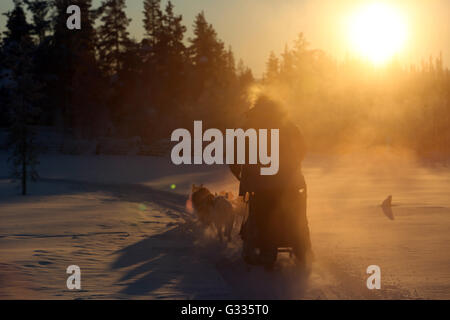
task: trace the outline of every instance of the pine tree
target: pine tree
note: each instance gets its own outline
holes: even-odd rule
[[[268,60],[266,65],[265,80],[270,83],[278,79],[279,73],[279,61],[274,52],[271,52]]]
[[[34,181],[38,176],[36,169],[38,163],[38,147],[35,140],[36,132],[32,125],[35,123],[40,110],[34,106],[35,102],[39,97],[39,85],[32,76],[31,71],[32,66],[30,57],[21,50],[20,45],[17,49],[17,55],[10,56],[16,60],[15,64],[12,68],[16,85],[10,92],[11,98],[11,124],[9,130],[9,144],[12,149],[12,154],[10,158],[13,165],[13,178],[21,179],[22,191],[23,196],[27,194],[27,183],[29,177]]]
[[[281,56],[282,58],[280,65],[280,75],[281,79],[289,83],[291,82],[294,75],[294,63],[293,54],[289,49],[287,45],[285,45],[284,51]]]
[[[54,0],[50,3],[52,4],[51,9],[53,13],[51,23],[53,31],[52,40],[54,45],[63,49],[63,47],[70,51],[88,50],[94,53],[96,36],[94,25],[95,20],[99,14],[99,10],[92,10],[92,0]],[[81,15],[81,29],[69,30],[66,25],[68,14],[65,12],[70,5],[76,5],[80,7]]]
[[[6,24],[7,29],[4,33],[5,38],[3,40],[5,46],[11,42],[22,43],[20,42],[27,43],[31,42],[31,37],[30,32],[32,28],[30,24],[26,20],[25,13],[22,6],[23,4],[21,0],[13,0],[14,4],[14,9],[11,11],[4,14],[8,20]]]
[[[90,96],[92,91],[97,91],[96,94],[101,94],[96,83],[102,80],[97,76],[97,66],[95,49],[96,37],[94,22],[97,12],[91,9],[92,0],[53,0],[52,9],[55,13],[52,20],[53,34],[50,38],[50,44],[47,52],[38,61],[37,66],[49,73],[46,85],[46,96],[51,97],[51,101],[48,101],[49,109],[53,112],[54,122],[67,134],[74,125],[74,113],[79,114],[82,108],[88,108],[89,104],[74,105],[75,100],[79,101],[81,96]],[[79,5],[81,12],[82,26],[81,30],[69,30],[66,25],[67,17],[66,8],[72,4]],[[90,77],[82,76],[83,82],[79,85],[73,83],[80,81],[80,74],[89,73]]]
[[[172,59],[178,60],[183,60],[186,48],[183,42],[184,34],[186,31],[186,27],[182,23],[182,15],[174,15],[174,7],[170,0],[168,2],[165,9],[165,14],[163,17],[163,27],[167,35],[169,51]],[[177,61],[175,62],[181,62]]]
[[[155,48],[156,60],[158,67],[162,70],[168,81],[168,88],[170,95],[177,94],[180,87],[186,59],[186,49],[183,40],[186,28],[182,23],[182,15],[175,15],[173,4],[168,0],[162,19],[162,27],[158,33],[158,40]]]
[[[207,22],[203,11],[196,16],[194,24],[194,38],[189,39],[191,44],[190,51],[193,62],[197,67],[209,65],[211,66],[221,61],[224,48],[224,44],[217,38],[217,34],[212,25]]]
[[[144,16],[143,25],[145,33],[141,45],[140,54],[142,62],[142,66],[141,83],[145,83],[145,89],[141,89],[142,100],[146,101],[147,105],[143,108],[148,109],[152,108],[156,103],[155,101],[161,90],[158,88],[160,84],[159,70],[157,70],[157,66],[155,54],[155,49],[158,42],[158,35],[162,27],[162,21],[161,0],[144,0],[144,11],[142,12]]]
[[[144,9],[143,13],[144,17],[143,21],[145,33],[145,39],[148,40],[151,46],[155,46],[156,45],[158,33],[161,28],[162,13],[160,8],[161,0],[144,0]]]
[[[144,22],[147,37],[146,42],[151,49],[144,59],[143,74],[143,80],[147,85],[146,92],[148,96],[147,101],[154,105],[158,106],[159,117],[164,117],[171,114],[172,115],[182,99],[185,92],[185,77],[187,62],[186,48],[183,42],[184,35],[186,28],[182,23],[182,16],[175,14],[173,5],[169,0],[163,11],[160,7],[160,1],[147,1],[144,13],[145,17]]]
[[[222,78],[221,72],[226,64],[225,58],[224,43],[217,38],[217,34],[212,25],[207,22],[203,11],[196,16],[194,24],[194,37],[188,40],[191,44],[189,48],[190,58],[194,67],[199,85],[199,90],[202,91],[205,83],[219,83]]]
[[[249,85],[250,85],[254,82],[254,78],[251,69],[245,65],[242,59],[240,59],[237,66],[237,74],[239,86],[240,89],[245,92]]]
[[[8,91],[9,99],[9,107],[11,119],[8,141],[12,153],[9,159],[12,164],[12,177],[17,178],[21,180],[22,192],[23,196],[27,194],[27,183],[29,178],[35,180],[38,176],[36,169],[38,162],[37,146],[35,139],[36,132],[33,128],[33,124],[35,124],[39,111],[35,106],[35,102],[39,96],[40,86],[33,77],[32,70],[33,70],[32,57],[34,47],[31,41],[30,27],[26,20],[21,1],[15,1],[15,6],[12,12],[6,14],[8,18],[6,36],[4,44],[4,64],[11,72],[11,77],[14,83],[10,87]]]
[[[308,50],[309,44],[305,37],[303,33],[299,33],[296,40],[295,39],[292,54],[292,60],[294,71],[297,77],[301,75],[305,76],[305,74],[311,66],[313,62],[311,58],[312,58],[312,52]]]
[[[231,85],[235,83],[236,77],[236,65],[233,51],[232,50],[231,46],[229,46],[228,50],[223,54],[225,55],[224,76],[227,83],[227,85]]]
[[[33,19],[33,27],[32,25],[33,34],[37,36],[40,44],[44,41],[47,31],[49,31],[51,26],[51,22],[48,18],[48,14],[50,10],[50,5],[48,1],[44,0],[25,0],[24,2],[27,6],[27,8],[31,11]]]
[[[227,51],[223,42],[218,38],[217,34],[212,25],[207,22],[204,13],[202,12],[196,16],[194,23],[194,37],[189,39],[190,44],[189,49],[189,55],[193,69],[191,82],[192,102],[196,107],[198,113],[203,114],[209,123],[205,124],[222,128],[226,127],[235,115],[240,113],[242,92],[239,87],[239,80],[236,74],[236,69],[234,56],[230,47]]]
[[[108,74],[118,74],[122,67],[122,61],[123,55],[130,43],[127,27],[132,20],[127,18],[125,11],[126,5],[124,0],[107,0],[101,4],[101,24],[98,29],[98,33],[99,41],[98,45],[99,55],[102,67]]]

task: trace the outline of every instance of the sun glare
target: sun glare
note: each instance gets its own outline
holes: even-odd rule
[[[370,60],[373,64],[378,65],[382,64],[401,50],[405,43],[407,34],[406,22],[403,16],[392,7],[383,3],[372,3],[361,7],[354,13],[350,19],[349,30],[349,36],[352,48],[361,56]]]

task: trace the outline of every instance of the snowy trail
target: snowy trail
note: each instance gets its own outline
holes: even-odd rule
[[[249,272],[240,258],[240,242],[236,233],[232,244],[222,245],[207,231],[200,227],[184,208],[191,183],[204,183],[215,191],[236,190],[237,185],[225,167],[194,167],[182,169],[169,165],[167,159],[143,157],[97,157],[45,156],[42,160],[41,181],[31,186],[31,196],[22,198],[6,179],[0,179],[0,298],[113,299],[328,299],[450,298],[450,240],[448,232],[450,224],[450,201],[447,195],[450,185],[450,171],[426,169],[409,162],[374,174],[374,167],[356,164],[331,166],[318,159],[310,159],[305,165],[305,174],[309,188],[308,214],[316,258],[311,275],[298,270],[287,256],[281,255],[275,271],[270,274],[257,266]],[[76,292],[66,289],[66,267],[72,264],[79,265],[82,271],[82,290]],[[371,264],[378,264],[382,269],[382,290],[367,290],[365,269]],[[390,193],[394,196],[393,221],[384,215],[378,204]],[[6,176],[6,167],[2,159],[0,163],[0,177]],[[174,182],[176,190],[169,189]]]
[[[65,234],[1,234],[0,238],[5,242],[17,242],[28,250],[32,239],[33,245],[37,245],[36,240],[46,240],[51,242],[56,248],[49,248],[48,242],[42,245],[46,250],[34,249],[31,260],[16,260],[12,265],[19,268],[16,272],[25,276],[41,297],[87,298],[149,298],[162,299],[166,298],[187,299],[266,298],[301,298],[306,286],[307,277],[290,266],[290,271],[273,277],[257,267],[251,273],[246,269],[239,255],[239,242],[235,233],[235,242],[227,246],[220,244],[217,240],[194,221],[193,217],[184,212],[184,205],[186,198],[175,193],[165,193],[166,198],[162,197],[163,192],[138,185],[105,185],[94,183],[82,183],[75,181],[45,179],[41,182],[57,186],[61,184],[69,185],[72,190],[82,187],[83,191],[91,195],[91,201],[97,189],[102,189],[103,201],[116,201],[106,197],[106,194],[115,198],[138,202],[147,206],[144,210],[139,209],[139,217],[146,219],[157,217],[157,221],[139,220],[127,225],[116,225],[115,221],[108,221],[109,224],[97,224],[91,227],[113,230],[125,228],[129,231],[101,231],[85,233],[74,233],[69,231]],[[87,269],[87,275],[83,277],[83,290],[76,293],[63,289],[65,273],[65,267],[73,263],[79,265],[83,273]],[[298,294],[286,296],[286,287],[293,280],[300,280]],[[63,246],[54,244],[57,238],[70,238],[70,240],[63,239]],[[260,285],[261,281],[271,284],[261,291]],[[171,200],[171,209],[167,210],[163,198],[167,201]],[[148,210],[153,211],[159,206],[157,213],[147,217]],[[90,213],[86,208],[80,214]],[[56,274],[58,281],[50,280]],[[7,286],[2,289],[5,295]],[[106,280],[99,283],[98,278]]]

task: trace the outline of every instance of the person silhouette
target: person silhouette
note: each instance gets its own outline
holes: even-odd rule
[[[248,198],[249,208],[248,216],[242,225],[240,233],[244,243],[243,250],[243,259],[250,264],[262,264],[269,268],[274,267],[279,247],[292,247],[294,253],[299,261],[305,262],[307,256],[311,251],[310,233],[306,213],[306,185],[301,168],[301,163],[305,156],[306,150],[304,139],[299,129],[293,122],[289,120],[281,105],[267,96],[260,96],[256,102],[254,107],[248,111],[244,127],[258,129],[279,129],[279,170],[277,174],[269,176],[260,175],[261,164],[236,164],[230,165],[230,170],[239,181],[239,195]]]

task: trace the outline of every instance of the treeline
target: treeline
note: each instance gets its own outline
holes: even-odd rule
[[[196,16],[193,26],[193,38],[186,39],[186,27],[170,1],[163,7],[160,0],[144,0],[144,18],[142,22],[145,34],[141,41],[134,40],[127,31],[130,21],[125,12],[125,0],[104,0],[98,8],[92,8],[92,0],[14,0],[14,9],[4,14],[7,19],[6,30],[3,34],[0,52],[0,126],[11,126],[15,123],[55,126],[66,134],[87,139],[98,136],[127,137],[138,136],[148,142],[168,136],[174,128],[191,126],[194,119],[202,119],[206,125],[221,128],[232,125],[239,116],[249,107],[245,93],[247,88],[254,80],[250,69],[241,62],[236,63],[232,50],[221,41],[212,25],[208,23],[203,12]],[[78,5],[81,10],[81,30],[69,30],[66,25],[68,15],[65,10],[71,5]],[[24,105],[23,118],[18,117],[18,104]]]
[[[322,152],[341,152],[380,147],[396,150],[404,149],[412,150],[422,158],[437,160],[450,160],[450,71],[444,65],[442,56],[430,57],[419,65],[405,65],[399,58],[394,58],[384,66],[374,67],[370,62],[350,57],[338,62],[321,50],[312,49],[302,33],[300,34],[291,47],[287,46],[280,56],[271,53],[267,62],[262,89],[283,102],[288,107],[292,116],[300,123],[311,151]]]

